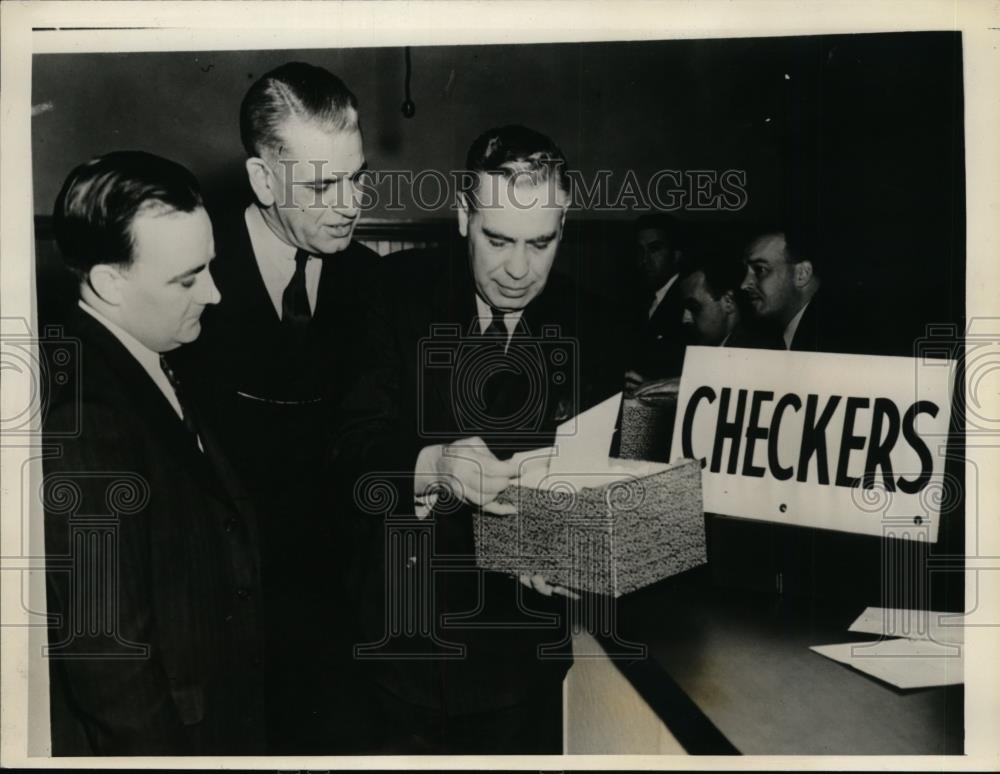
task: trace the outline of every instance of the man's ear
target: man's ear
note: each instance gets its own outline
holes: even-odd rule
[[[795,285],[799,288],[803,288],[810,282],[813,277],[813,266],[810,260],[802,260],[795,264],[794,275],[794,279]]]
[[[735,312],[737,308],[734,291],[730,290],[726,290],[719,299],[725,314],[729,315]]]
[[[468,237],[468,226],[470,215],[468,201],[465,192],[460,192],[457,196],[458,229],[462,237]]]
[[[98,264],[90,269],[87,281],[92,290],[97,296],[110,305],[117,306],[122,302],[122,295],[124,278],[120,270],[114,266],[107,264]]]
[[[276,198],[273,189],[274,179],[270,169],[264,160],[258,157],[251,157],[246,160],[245,164],[250,184],[259,203],[264,207],[270,207],[275,204]]]

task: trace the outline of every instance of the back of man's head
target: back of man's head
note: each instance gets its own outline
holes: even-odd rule
[[[482,204],[478,195],[481,174],[495,175],[517,184],[528,184],[536,186],[552,182],[561,201],[551,203],[555,206],[568,203],[570,192],[569,178],[566,173],[566,159],[562,151],[551,138],[532,129],[519,125],[508,125],[486,131],[471,144],[466,159],[466,173],[463,177],[461,189],[471,210]]]
[[[262,76],[250,88],[243,100],[240,111],[240,129],[242,141],[248,157],[261,157],[266,154],[279,155],[283,140],[280,128],[291,118],[316,125],[328,131],[350,131],[360,129],[357,99],[342,80],[325,69],[300,62],[292,62],[280,66]]]
[[[684,279],[699,271],[704,275],[705,286],[710,295],[717,300],[727,293],[731,293],[735,299],[739,294],[739,290],[745,274],[745,268],[740,259],[740,252],[732,250],[728,251],[721,247],[714,247],[696,252],[686,261],[681,273]]]
[[[53,224],[56,241],[66,264],[83,281],[96,264],[105,264],[128,267],[134,259],[133,223],[137,215],[148,212],[159,214],[173,211],[189,213],[203,206],[199,185],[194,176],[181,165],[153,154],[137,151],[117,151],[95,158],[75,168],[66,179],[56,201],[53,218]]]

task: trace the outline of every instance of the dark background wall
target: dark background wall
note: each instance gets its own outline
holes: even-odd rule
[[[237,124],[238,106],[249,83],[269,69],[291,59],[309,61],[337,72],[360,98],[368,159],[374,169],[451,170],[461,165],[467,145],[482,129],[517,121],[549,133],[563,146],[571,165],[589,180],[600,169],[610,170],[613,192],[631,170],[642,187],[657,170],[745,170],[747,199],[740,211],[696,212],[686,207],[675,214],[710,233],[735,225],[777,220],[790,209],[820,220],[831,279],[858,293],[863,305],[879,309],[875,350],[906,355],[929,322],[960,322],[964,314],[964,205],[961,38],[958,33],[896,33],[892,34],[713,40],[531,45],[419,47],[412,48],[414,119],[402,117],[404,54],[401,48],[56,55],[35,56],[32,103],[52,105],[32,120],[35,213],[48,214],[66,172],[84,159],[116,148],[146,149],[181,161],[199,175],[211,205],[248,197]],[[615,294],[629,248],[626,227],[637,208],[576,213],[571,218],[608,221],[586,247],[561,264],[597,292]],[[449,202],[428,213],[409,203],[402,212],[370,211],[369,216],[412,221],[450,217]]]

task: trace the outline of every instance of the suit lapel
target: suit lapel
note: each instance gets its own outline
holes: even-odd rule
[[[92,350],[96,348],[120,382],[127,386],[130,399],[134,401],[141,420],[153,427],[156,437],[172,450],[172,457],[181,461],[195,472],[197,476],[214,489],[218,487],[218,481],[211,474],[209,464],[197,447],[197,443],[165,396],[142,366],[113,334],[98,321],[82,310],[78,310],[73,323],[80,335],[85,347]]]

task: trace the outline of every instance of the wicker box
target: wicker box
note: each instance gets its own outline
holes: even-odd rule
[[[623,399],[620,433],[620,450],[618,456],[624,459],[659,461],[667,461],[669,457],[678,398],[674,394],[665,396],[629,397]]]
[[[512,574],[542,574],[550,584],[617,597],[707,562],[700,468],[698,461],[684,460],[668,466],[628,460],[609,460],[609,469],[589,477],[544,475],[531,486],[521,484],[508,487],[498,498],[517,507],[517,515],[499,516],[484,513],[474,516],[478,566]]]

